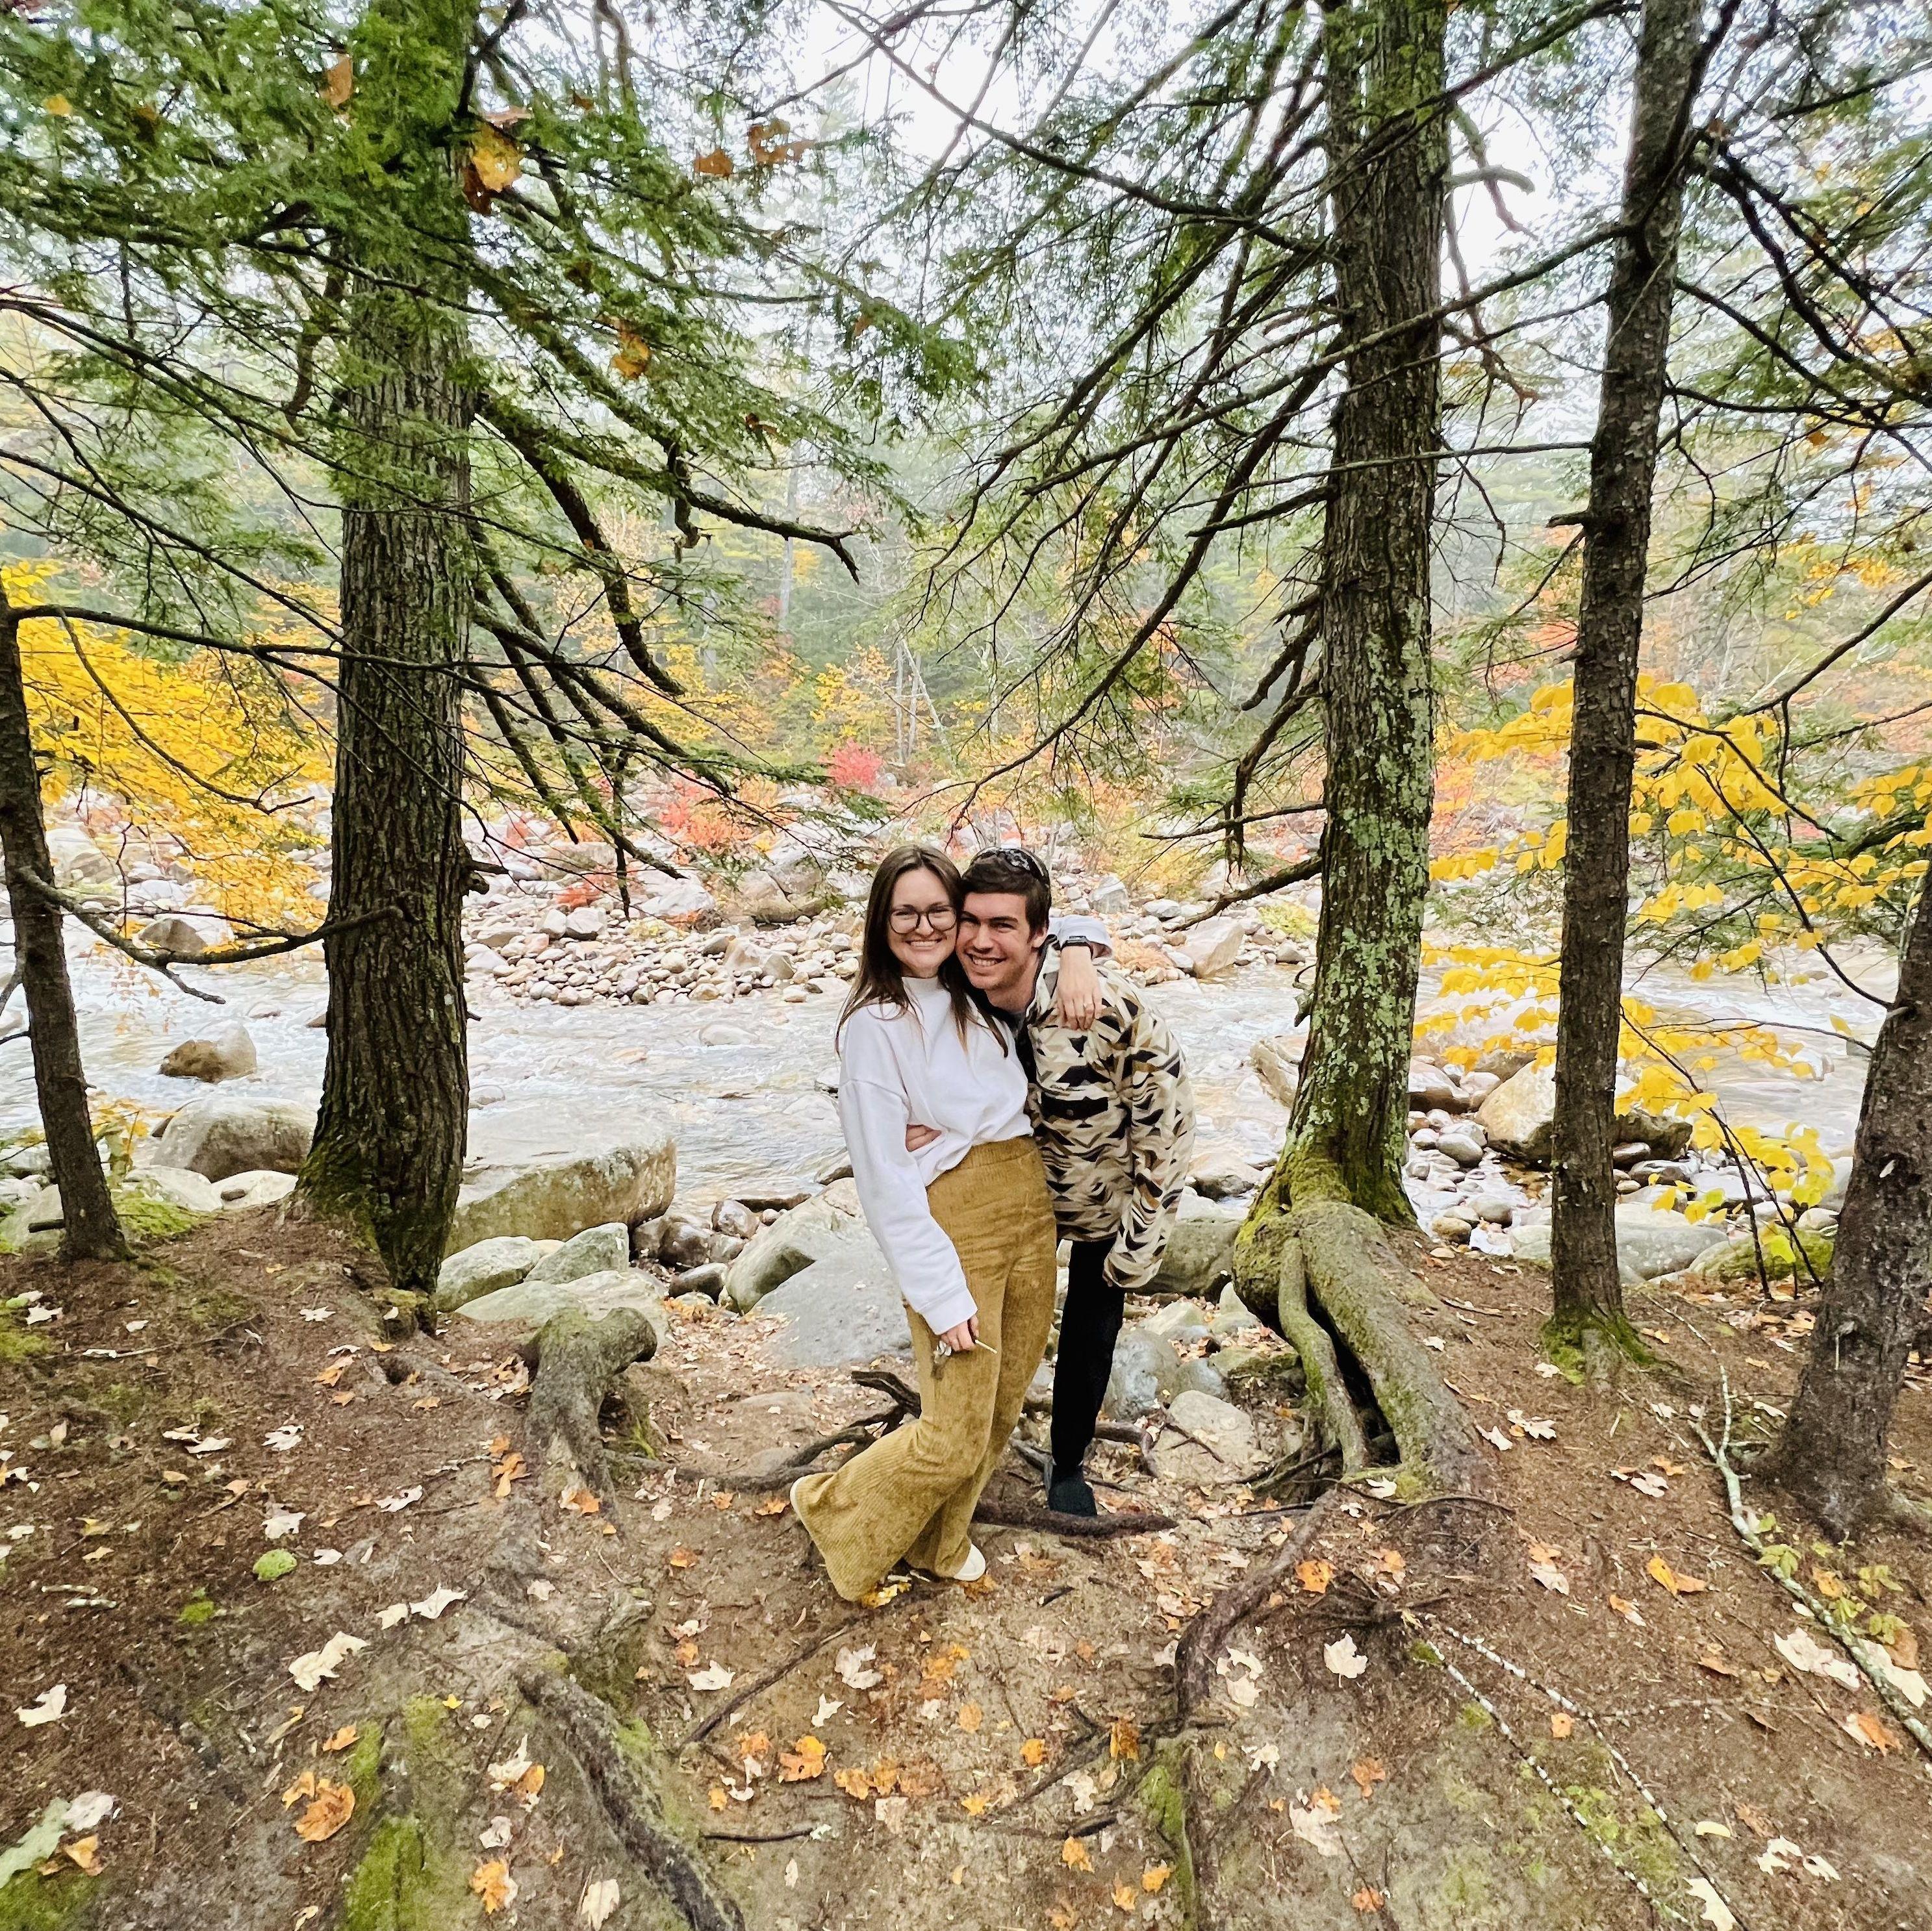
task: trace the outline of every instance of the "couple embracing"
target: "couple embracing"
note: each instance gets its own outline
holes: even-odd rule
[[[1094,1515],[1095,1500],[1082,1470],[1107,1384],[1125,1298],[1151,1281],[1186,1174],[1193,1123],[1192,1094],[1172,1036],[1130,982],[1105,963],[1106,929],[1097,919],[1052,919],[1050,874],[1032,853],[1014,846],[982,852],[963,873],[940,852],[907,845],[882,861],[870,889],[857,978],[839,1027],[840,1114],[862,1207],[909,1306],[922,1414],[837,1468],[796,1483],[790,1499],[842,1597],[862,1597],[900,1563],[949,1580],[975,1581],[986,1567],[970,1532],[978,1497],[1006,1447],[1054,1322],[1058,1240],[1072,1243],[1054,1387],[1049,1506],[1064,1513]]]

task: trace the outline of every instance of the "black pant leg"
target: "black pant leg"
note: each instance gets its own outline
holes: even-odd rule
[[[1106,1282],[1102,1270],[1114,1240],[1109,1238],[1072,1243],[1054,1376],[1051,1435],[1052,1457],[1056,1472],[1070,1472],[1079,1468],[1090,1446],[1109,1380],[1114,1351],[1124,1318],[1124,1294]]]

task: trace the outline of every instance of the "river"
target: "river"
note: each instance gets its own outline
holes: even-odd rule
[[[473,985],[472,1161],[502,1161],[588,1148],[620,1140],[640,1120],[668,1121],[677,1139],[682,1189],[707,1197],[813,1171],[841,1149],[832,1096],[833,1000],[784,1004],[776,991],[726,1003],[523,1005]],[[88,1078],[107,1096],[164,1113],[201,1090],[155,1070],[170,1046],[231,1018],[243,1018],[256,1044],[260,1068],[245,1089],[311,1101],[321,1084],[325,1035],[307,1024],[325,998],[319,958],[187,974],[222,991],[228,1003],[210,1006],[77,934],[70,955]],[[1763,987],[1739,979],[1700,982],[1660,968],[1637,981],[1642,995],[1669,1018],[1738,1018],[1793,1028],[1813,1072],[1803,1079],[1722,1053],[1709,1078],[1732,1120],[1777,1130],[1796,1121],[1817,1128],[1827,1153],[1841,1155],[1852,1144],[1865,1060],[1832,1029],[1835,1016],[1869,1040],[1877,1010],[1814,969],[1802,983]],[[1287,969],[1256,964],[1216,985],[1184,980],[1152,988],[1148,996],[1168,1018],[1190,1062],[1200,1111],[1200,1136],[1266,1158],[1276,1149],[1286,1115],[1246,1063],[1252,1040],[1293,1024],[1294,993]],[[15,1130],[37,1121],[26,1042],[16,1039],[0,1052],[0,1130]],[[742,1030],[750,1044],[706,1047],[700,1029],[718,1021]],[[1883,990],[1883,969],[1864,961],[1864,982]]]

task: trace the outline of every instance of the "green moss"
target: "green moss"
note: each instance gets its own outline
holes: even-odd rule
[[[1492,1727],[1494,1720],[1480,1705],[1472,1702],[1463,1704],[1458,1711],[1456,1720],[1460,1728],[1474,1732],[1485,1731]]]
[[[358,1808],[371,1813],[380,1795],[380,1771],[383,1734],[380,1725],[370,1723],[360,1726],[356,1741],[342,1759],[337,1774],[339,1780],[348,1783],[354,1790]]]
[[[1622,1867],[1640,1877],[1654,1891],[1672,1885],[1680,1875],[1677,1849],[1662,1820],[1647,1806],[1641,1807],[1634,1821],[1625,1822],[1618,1813],[1616,1799],[1610,1792],[1597,1786],[1574,1785],[1564,1788],[1586,1833],[1605,1847]]]
[[[341,1922],[344,1931],[436,1931],[450,1918],[441,1915],[436,1864],[421,1822],[413,1816],[385,1818],[378,1825],[363,1856],[346,1882]]]
[[[1496,1903],[1496,1887],[1487,1853],[1466,1845],[1457,1847],[1449,1855],[1438,1890],[1438,1900],[1447,1912],[1457,1915],[1482,1918],[1488,1916]]]
[[[20,1873],[0,1889],[0,1931],[56,1931],[74,1920],[100,1880],[73,1868],[43,1879],[30,1871]]]
[[[264,1552],[254,1563],[253,1572],[257,1579],[266,1582],[272,1582],[292,1572],[298,1567],[296,1557],[287,1549],[274,1549]]]
[[[160,1197],[138,1183],[110,1189],[113,1206],[125,1234],[134,1242],[173,1239],[199,1225],[208,1216],[193,1213]]]
[[[1170,1882],[1180,1908],[1183,1927],[1192,1927],[1197,1921],[1198,1885],[1180,1783],[1180,1744],[1170,1743],[1162,1747],[1137,1788],[1136,1796],[1174,1855],[1174,1867]]]
[[[206,1625],[222,1613],[214,1602],[206,1595],[205,1591],[197,1590],[183,1607],[177,1619],[180,1624],[190,1627],[200,1627]]]
[[[1408,1654],[1410,1661],[1424,1666],[1441,1668],[1444,1665],[1442,1653],[1433,1645],[1425,1639],[1418,1639],[1409,1646]]]
[[[1621,1314],[1564,1311],[1554,1315],[1545,1325],[1541,1336],[1544,1357],[1574,1384],[1602,1378],[1614,1368],[1626,1363],[1645,1370],[1660,1366],[1656,1354],[1645,1345],[1627,1318]]]
[[[252,1318],[256,1311],[254,1302],[226,1289],[210,1289],[189,1300],[184,1311],[188,1318],[197,1326],[208,1330],[226,1327]]]
[[[0,1309],[0,1366],[20,1366],[48,1351],[49,1344],[44,1338],[26,1330],[21,1315],[9,1309]]]

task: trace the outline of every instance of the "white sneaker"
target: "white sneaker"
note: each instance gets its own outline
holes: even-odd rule
[[[960,1570],[944,1579],[962,1584],[968,1584],[976,1581],[986,1574],[987,1566],[986,1557],[976,1545],[969,1544],[968,1554]]]
[[[796,1480],[790,1486],[788,1492],[789,1504],[795,1516],[798,1516],[798,1491],[806,1480],[809,1479],[808,1476],[802,1476]]]

